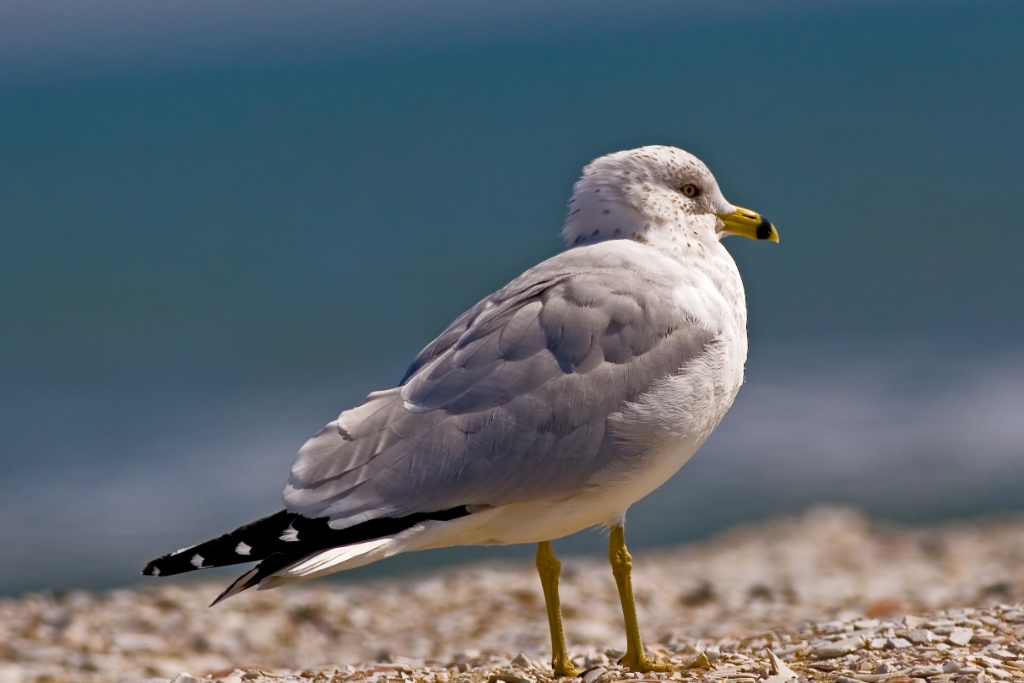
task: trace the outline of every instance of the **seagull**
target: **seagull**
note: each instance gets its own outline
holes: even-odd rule
[[[671,146],[648,146],[606,155],[587,165],[575,185],[561,233],[567,249],[530,269],[465,312],[417,355],[397,387],[375,392],[322,429],[299,449],[283,494],[284,510],[205,542],[152,560],[142,572],[153,577],[249,562],[259,562],[225,589],[213,604],[251,588],[268,589],[371,563],[403,552],[452,546],[537,543],[536,564],[544,596],[552,644],[552,666],[555,676],[579,675],[566,650],[558,591],[560,565],[550,542],[593,526],[610,530],[609,558],[624,614],[627,648],[621,663],[636,672],[669,670],[646,654],[640,634],[631,582],[632,560],[625,543],[624,525],[627,508],[660,486],[692,457],[724,417],[741,386],[747,350],[745,293],[737,266],[721,242],[728,235],[778,242],[776,227],[755,212],[728,203],[709,169],[693,155]]]

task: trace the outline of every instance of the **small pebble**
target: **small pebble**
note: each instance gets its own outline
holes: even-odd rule
[[[853,637],[815,647],[812,651],[812,656],[818,659],[825,659],[839,657],[852,653],[860,649],[864,646],[864,640],[859,637]]]
[[[488,678],[489,683],[533,683],[530,679],[513,674],[505,673],[491,674]]]
[[[711,662],[707,656],[706,652],[702,652],[684,667],[687,669],[705,669],[711,667]]]
[[[964,646],[971,642],[974,635],[973,630],[966,628],[954,628],[947,638],[947,640],[951,645]]]
[[[906,639],[912,643],[920,645],[928,645],[932,643],[933,639],[933,635],[931,631],[924,629],[916,629],[909,632]]]
[[[526,669],[531,669],[535,668],[532,662],[524,653],[520,652],[511,662],[512,665],[520,667]]]
[[[942,668],[937,666],[929,666],[925,667],[919,667],[911,670],[908,675],[913,678],[925,678],[937,676],[943,673]]]

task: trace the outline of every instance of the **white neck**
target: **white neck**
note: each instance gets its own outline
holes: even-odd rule
[[[651,224],[648,230],[637,240],[653,248],[662,254],[686,266],[687,270],[701,272],[728,305],[722,312],[728,311],[733,317],[738,329],[746,331],[746,313],[745,294],[739,271],[731,255],[720,241],[719,236],[706,226],[698,225],[702,221],[714,221],[712,216],[684,217],[688,224]]]
[[[643,235],[650,227],[651,221],[629,204],[619,187],[602,181],[598,176],[583,177],[575,187],[573,196],[569,203],[569,212],[560,234],[568,248],[614,239],[628,239]]]

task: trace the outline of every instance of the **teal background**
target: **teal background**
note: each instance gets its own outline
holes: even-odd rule
[[[729,240],[747,284],[751,343],[748,383],[720,431],[684,471],[630,514],[630,541],[638,547],[700,538],[730,524],[826,502],[858,505],[879,518],[918,522],[1024,508],[1024,327],[1021,188],[1024,184],[1024,5],[1015,2],[799,3],[528,3],[487,7],[469,3],[328,3],[103,3],[84,10],[68,3],[0,7],[0,548],[0,592],[123,585],[151,558],[275,510],[291,458],[306,437],[371,390],[394,384],[413,355],[465,308],[557,249],[565,203],[583,165],[600,154],[649,143],[687,148],[709,164],[729,200],[767,214],[781,230],[779,246]],[[515,550],[430,552],[359,570],[357,578],[470,558],[523,554]],[[604,541],[586,534],[559,544],[568,552],[594,552]]]

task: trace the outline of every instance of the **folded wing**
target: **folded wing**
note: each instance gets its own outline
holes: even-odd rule
[[[567,251],[535,267],[465,313],[417,356],[399,387],[371,394],[361,405],[340,415],[300,450],[284,494],[287,510],[311,517],[329,517],[332,528],[342,528],[377,518],[449,509],[458,506],[494,506],[512,502],[570,495],[580,490],[591,476],[624,456],[607,427],[607,416],[645,392],[656,380],[678,372],[705,350],[718,334],[682,312],[673,294],[678,280],[646,260],[639,269],[641,253],[620,241]]]

